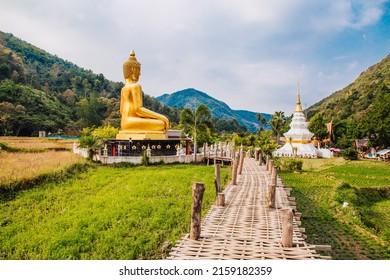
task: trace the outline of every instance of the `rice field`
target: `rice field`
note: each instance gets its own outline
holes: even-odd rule
[[[70,167],[71,166],[78,163],[84,163],[85,159],[68,151],[46,151],[48,152],[34,153],[16,153],[0,152],[0,187],[21,181],[31,180],[43,174],[51,173],[60,171]]]
[[[340,158],[333,159],[318,159],[304,160],[303,172],[279,172],[285,184],[292,186],[292,195],[296,197],[298,211],[302,213],[302,225],[306,230],[308,243],[332,245],[332,250],[330,254],[332,258],[345,260],[356,259],[390,259],[390,165],[382,162],[368,160],[346,161]]]
[[[0,259],[157,259],[163,257],[173,242],[188,230],[191,181],[205,181],[207,188],[205,212],[214,200],[213,167],[181,165],[134,167],[99,166],[78,172],[76,176],[68,176],[70,167],[86,163],[85,159],[61,148],[71,148],[74,141],[31,138],[0,137],[0,142],[12,148],[29,150],[34,152],[12,152],[0,151],[0,193],[14,184],[29,184],[33,187],[21,188],[10,197],[0,197]],[[297,200],[298,211],[302,213],[302,225],[306,230],[309,243],[332,245],[332,259],[390,259],[390,202],[386,193],[390,187],[390,164],[374,161],[346,161],[341,158],[329,159],[303,160],[303,172],[279,172],[285,184],[293,186],[293,195]],[[230,168],[224,168],[223,179],[225,184],[229,179]],[[350,189],[341,188],[341,184],[350,184]],[[350,204],[343,209],[342,202],[346,201]],[[49,180],[35,180],[45,177],[47,173]]]
[[[45,149],[39,152],[0,152],[0,195],[3,190],[6,195],[0,196],[0,259],[159,259],[165,256],[171,246],[189,230],[193,182],[201,181],[206,184],[203,213],[205,214],[215,199],[214,174],[214,166],[187,165],[139,166],[105,166],[90,164],[91,168],[69,172],[68,168],[86,163],[85,159],[68,151],[49,150],[63,144],[62,142],[36,138],[1,138],[0,142],[6,143],[8,147],[28,150]],[[230,177],[230,167],[223,167],[221,171],[221,183],[226,184]]]
[[[30,150],[37,149],[68,149],[68,150],[72,149],[75,140],[56,139],[47,138],[27,137],[0,137],[0,142],[4,143],[11,147],[19,149],[25,149]]]

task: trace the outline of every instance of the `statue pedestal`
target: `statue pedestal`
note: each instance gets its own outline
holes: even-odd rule
[[[116,135],[116,139],[121,140],[167,140],[168,138],[167,133],[164,131],[121,131]]]
[[[140,140],[130,139],[125,140],[117,139],[107,139],[104,144],[107,148],[107,154],[103,150],[101,156],[112,157],[140,157],[144,152],[151,156],[173,156],[177,155],[177,149],[180,148],[180,139],[174,139],[152,140],[144,139]]]

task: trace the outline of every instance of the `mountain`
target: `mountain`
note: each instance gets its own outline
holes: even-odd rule
[[[0,31],[0,115],[2,116],[0,124],[0,135],[30,136],[37,135],[40,130],[52,132],[64,131],[68,134],[78,134],[85,126],[99,125],[106,121],[110,123],[119,123],[116,105],[122,84],[109,81],[101,74],[95,74],[72,63],[64,60],[24,41],[10,34]]]
[[[205,93],[195,89],[190,88],[184,90],[178,91],[171,94],[165,94],[158,97],[156,99],[166,105],[171,107],[180,108],[188,108],[193,110],[201,104],[204,104],[209,107],[213,117],[226,120],[235,119],[239,124],[243,125],[251,132],[257,132],[259,128],[259,124],[256,118],[257,113],[249,111],[241,110],[234,110],[230,108],[227,104],[212,97]],[[262,113],[262,116],[266,118],[268,122],[272,115]]]
[[[333,124],[351,117],[356,121],[358,121],[364,116],[376,97],[381,94],[390,94],[390,53],[383,60],[367,69],[366,71],[362,72],[356,80],[344,88],[334,93],[306,109],[306,112],[309,119],[317,113],[321,113],[326,121],[333,121]]]
[[[111,81],[105,78],[103,74],[96,74],[49,53],[14,36],[0,31],[0,135],[30,136],[38,135],[38,131],[43,130],[54,133],[62,131],[70,135],[78,135],[83,128],[108,124],[118,127],[120,122],[119,107],[119,96],[123,83]],[[144,94],[144,105],[154,111],[164,114],[174,123],[179,123],[179,111],[163,105],[154,98]]]
[[[378,63],[368,68],[366,71],[362,72],[356,80],[341,90],[335,92],[326,98],[308,108],[306,112],[309,118],[317,114],[323,117],[324,121],[333,123],[332,137],[337,146],[341,148],[347,148],[353,146],[355,139],[368,139],[366,143],[367,147],[383,148],[390,148],[390,54]]]
[[[79,135],[83,128],[108,124],[118,127],[120,122],[119,105],[119,96],[124,83],[111,81],[105,78],[103,74],[97,74],[76,65],[71,62],[64,60],[18,38],[9,33],[0,32],[0,135],[31,136],[37,135],[40,130],[55,133],[60,132],[70,135]],[[144,107],[167,116],[173,126],[179,124],[180,114],[180,109],[167,106],[147,94],[143,94]],[[235,120],[215,120],[215,127],[217,131],[244,132],[246,128]],[[252,112],[252,122],[256,122],[255,116]],[[225,110],[230,110],[226,104]],[[239,116],[234,116],[239,120]]]

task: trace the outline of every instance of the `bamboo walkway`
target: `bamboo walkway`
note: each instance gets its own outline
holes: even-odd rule
[[[290,188],[284,187],[279,177],[276,193],[275,209],[266,208],[266,189],[271,180],[271,176],[267,171],[265,166],[260,166],[253,158],[245,158],[242,173],[237,179],[237,185],[229,185],[225,190],[225,206],[213,206],[202,221],[201,234],[199,240],[191,240],[188,233],[171,249],[168,259],[180,260],[197,260],[201,259],[214,260],[243,260],[266,259],[286,259],[290,260],[317,259],[329,259],[329,257],[319,255],[316,250],[321,247],[313,245],[308,245],[305,241],[304,229],[299,228],[300,222],[300,214],[296,212],[293,221],[293,247],[282,247],[281,242],[281,232],[280,209],[288,207],[295,209],[295,200],[289,197]]]

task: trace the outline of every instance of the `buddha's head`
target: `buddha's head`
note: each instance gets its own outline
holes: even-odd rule
[[[130,54],[130,57],[124,62],[123,67],[123,71],[124,77],[125,79],[130,78],[131,78],[136,81],[138,81],[138,77],[139,79],[141,65],[137,60],[135,56],[135,52],[132,50]]]

